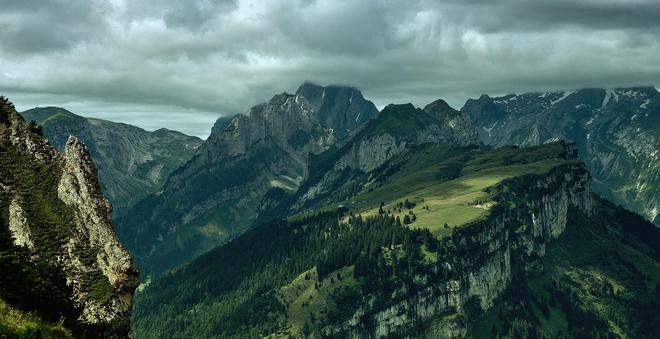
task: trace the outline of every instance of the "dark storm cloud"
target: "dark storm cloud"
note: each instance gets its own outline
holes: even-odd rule
[[[15,53],[35,53],[67,49],[82,41],[93,38],[99,34],[104,32],[105,24],[103,17],[104,4],[99,2],[84,0],[73,1],[51,0],[5,0],[0,3],[0,43],[4,52]]]
[[[497,1],[487,0],[465,1],[453,0],[451,5],[439,5],[435,8],[445,9],[454,14],[458,21],[466,21],[471,25],[490,32],[518,30],[524,30],[541,31],[563,26],[571,26],[594,29],[657,29],[660,25],[660,2],[651,0],[647,1],[625,0],[616,1],[604,0],[581,1],[569,0],[542,1],[530,0],[509,0]]]
[[[215,116],[247,111],[249,107],[285,90],[292,91],[304,80],[357,86],[380,106],[393,102],[411,102],[421,105],[441,96],[457,107],[468,97],[484,93],[500,93],[596,86],[660,85],[660,2],[653,0],[553,0],[410,1],[286,0],[260,1],[198,0],[13,1],[3,1],[0,13],[0,91],[13,93],[19,107],[53,104],[74,106],[78,113],[113,118],[149,128],[161,126],[206,135]]]

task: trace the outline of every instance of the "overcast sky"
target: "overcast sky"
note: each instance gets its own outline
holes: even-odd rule
[[[230,1],[220,0],[0,0],[0,94],[8,95],[20,109],[52,105],[62,106],[76,113],[134,124],[150,130],[165,127],[205,137],[216,117],[246,111],[252,106],[284,91],[292,92],[306,79],[321,84],[347,84],[357,87],[380,107],[391,102],[422,105],[440,97],[459,109],[467,98],[484,93],[495,94],[586,87],[619,87],[637,85],[660,85],[660,0],[504,0],[394,1],[316,0]]]

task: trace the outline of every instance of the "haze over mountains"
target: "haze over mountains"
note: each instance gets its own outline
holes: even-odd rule
[[[339,1],[327,0],[65,0],[0,0],[0,339],[191,339],[326,339],[442,339],[446,338],[501,339],[660,339],[660,0],[649,0]]]

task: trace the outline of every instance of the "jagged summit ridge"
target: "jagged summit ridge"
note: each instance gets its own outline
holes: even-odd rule
[[[112,207],[108,201],[101,193],[98,182],[96,168],[85,146],[76,138],[70,135],[63,153],[63,169],[58,188],[58,196],[64,203],[72,208],[75,214],[73,220],[77,237],[73,237],[67,242],[66,247],[69,257],[64,259],[65,266],[70,273],[69,281],[77,291],[79,302],[85,306],[82,316],[86,322],[95,323],[108,321],[117,316],[125,316],[130,314],[133,292],[139,283],[138,272],[130,255],[117,240],[111,220]],[[116,295],[106,306],[98,305],[90,301],[90,297],[83,294],[81,286],[77,286],[91,268],[80,264],[80,259],[74,254],[80,246],[98,249],[96,266],[108,280]]]
[[[274,96],[268,102],[253,106],[248,112],[234,116],[229,120],[224,118],[218,121],[212,133],[189,162],[174,172],[167,180],[161,191],[148,197],[141,203],[150,206],[146,212],[139,203],[134,212],[121,221],[123,231],[121,236],[134,251],[141,254],[144,260],[141,266],[157,274],[205,251],[249,227],[256,217],[258,204],[269,189],[278,188],[288,192],[294,192],[307,175],[310,154],[318,154],[326,150],[335,140],[333,130],[320,124],[318,111],[300,94],[283,93]],[[182,232],[186,234],[186,241],[193,245],[180,246],[179,236]],[[172,253],[177,253],[176,259],[170,260]]]

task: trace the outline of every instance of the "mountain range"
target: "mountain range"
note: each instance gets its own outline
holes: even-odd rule
[[[130,325],[135,338],[246,337],[293,338],[472,337],[654,337],[660,306],[660,229],[647,220],[657,219],[659,96],[655,88],[590,89],[469,99],[460,111],[439,99],[421,108],[410,104],[389,104],[380,111],[355,88],[304,83],[294,94],[282,93],[242,114],[218,118],[205,142],[167,129],[150,132],[128,125],[81,117],[57,107],[24,111],[27,123],[5,99],[0,116],[0,212],[0,264],[10,272],[0,283],[0,327],[19,336],[29,328],[66,337],[126,336]],[[138,274],[133,259],[142,273],[142,284],[131,305]],[[110,203],[117,206],[113,219],[121,246],[113,230]]]
[[[660,210],[660,167],[659,163],[660,137],[660,93],[652,87],[613,89],[587,89],[542,93],[510,94],[505,96],[492,98],[486,95],[467,101],[462,110],[468,112],[472,120],[479,130],[480,138],[484,143],[498,147],[505,145],[531,146],[559,139],[575,141],[594,179],[594,188],[599,194],[660,224],[658,217]]]
[[[510,146],[497,149],[478,145],[477,132],[466,113],[451,109],[444,101],[437,101],[421,109],[409,105],[389,105],[363,125],[319,154],[310,156],[308,172],[296,192],[266,193],[274,201],[262,210],[263,220],[231,241],[150,282],[137,296],[132,329],[139,338],[177,337],[299,337],[310,338],[333,337],[364,338],[401,337],[591,337],[614,336],[653,337],[657,314],[660,291],[660,231],[646,220],[591,193],[591,175],[580,159],[577,144],[560,141],[529,148]]]
[[[191,158],[196,150],[202,143],[201,139],[166,129],[161,129],[151,132],[131,125],[99,119],[82,117],[59,107],[45,107],[31,109],[21,113],[27,121],[34,121],[43,127],[44,134],[51,144],[61,151],[65,146],[70,135],[75,136],[86,145],[98,170],[102,190],[113,206],[115,215],[120,215],[126,210],[148,195],[159,190],[167,177]]]
[[[158,274],[177,265],[181,264],[245,231],[257,218],[258,207],[270,189],[277,188],[286,194],[295,192],[307,176],[309,158],[326,150],[335,142],[377,113],[376,107],[364,98],[358,89],[333,86],[323,87],[308,83],[301,85],[296,94],[281,93],[265,103],[252,107],[248,113],[234,116],[231,120],[224,118],[217,122],[211,135],[196,152],[192,159],[169,176],[161,190],[145,198],[120,219],[120,236],[124,242],[136,255],[141,268],[148,274]]]

